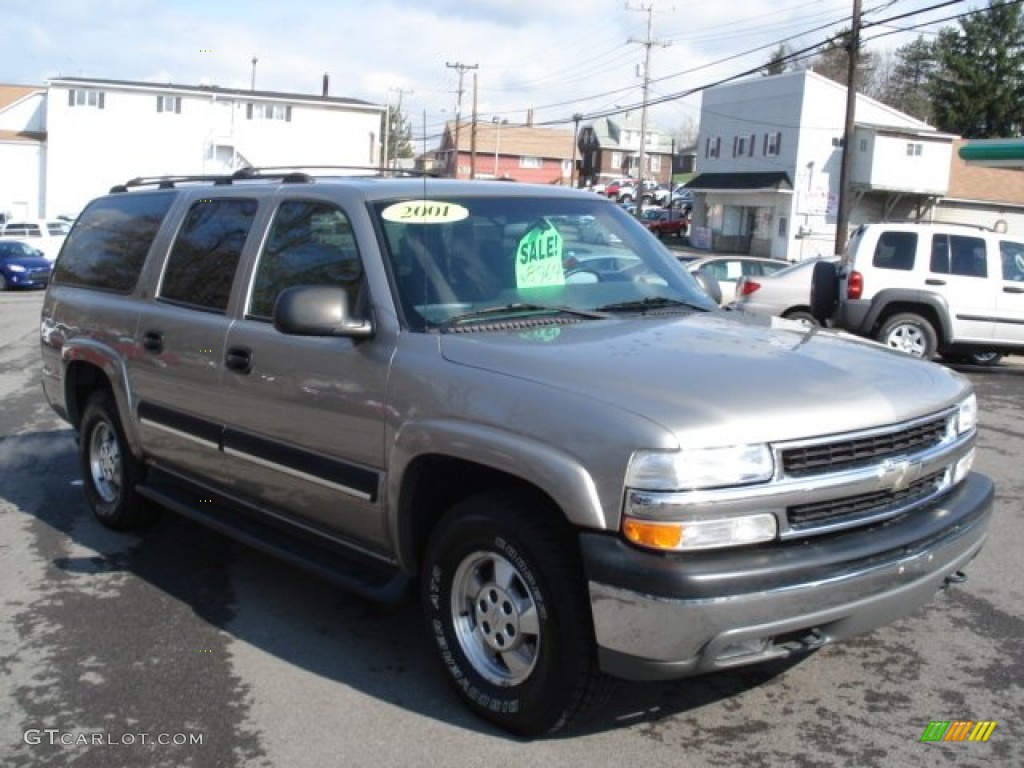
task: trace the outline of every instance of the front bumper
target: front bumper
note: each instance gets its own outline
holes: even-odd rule
[[[972,472],[954,491],[932,505],[882,524],[812,540],[670,558],[639,550],[617,537],[585,533],[581,538],[601,667],[611,675],[636,680],[671,679],[788,656],[879,627],[913,612],[927,603],[950,576],[964,568],[979,552],[986,538],[994,491],[990,479]]]

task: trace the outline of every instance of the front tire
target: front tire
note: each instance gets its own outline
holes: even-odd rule
[[[922,359],[930,360],[935,356],[937,349],[937,334],[931,323],[921,316],[911,313],[901,313],[893,316],[886,321],[880,329],[876,339],[880,342],[890,347]]]
[[[135,485],[143,478],[144,468],[131,452],[127,444],[112,394],[105,390],[94,393],[87,402],[79,428],[79,456],[85,494],[96,518],[103,526],[116,530],[128,530],[149,524],[155,519],[156,513],[135,490]]]
[[[597,667],[591,616],[577,544],[566,524],[551,505],[530,496],[493,493],[474,497],[457,504],[440,521],[429,543],[423,567],[422,596],[428,628],[452,685],[468,707],[482,718],[517,735],[530,737],[558,731],[595,699],[604,679]]]

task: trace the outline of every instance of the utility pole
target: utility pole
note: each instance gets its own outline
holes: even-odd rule
[[[477,73],[473,72],[473,102],[471,117],[471,152],[470,179],[475,179],[476,167],[477,139],[477,118],[478,90]]]
[[[642,5],[638,8],[631,8],[627,2],[625,8],[629,10],[638,10],[647,13],[647,35],[645,40],[629,38],[627,43],[638,43],[645,46],[645,59],[643,77],[640,148],[638,158],[640,191],[637,199],[642,199],[644,177],[646,162],[647,114],[648,95],[650,82],[650,68],[651,50],[653,46],[667,47],[670,43],[661,42],[653,39],[653,24],[652,19],[653,3]],[[641,206],[637,205],[637,215],[639,216]]]
[[[461,109],[461,104],[463,92],[463,79],[466,71],[478,69],[478,64],[468,65],[457,62],[455,63],[446,62],[446,67],[458,70],[459,82],[457,92],[457,100],[454,143],[455,141],[454,154],[454,177],[458,178],[459,135],[460,133]]]
[[[861,18],[861,0],[854,0],[848,51],[848,76],[846,110],[839,185],[834,254],[842,255],[846,245],[850,214],[849,190],[852,159],[851,149],[855,131],[856,84],[856,76],[859,57]]]

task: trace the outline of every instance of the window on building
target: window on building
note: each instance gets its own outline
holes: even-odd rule
[[[651,173],[656,173],[660,172],[661,168],[661,155],[648,155],[649,165],[649,169]]]
[[[914,157],[918,157],[922,155],[923,145],[920,143],[909,142],[906,146],[906,152],[907,156]]]
[[[261,119],[291,122],[291,106],[287,105],[268,103],[248,103],[246,106],[246,117],[250,120],[256,120]]]
[[[105,96],[105,92],[93,89],[71,89],[69,92],[69,106],[73,107],[80,106],[95,107],[93,108],[104,109]]]
[[[706,140],[705,153],[705,157],[710,158],[716,158],[720,156],[720,137],[713,137],[715,138],[708,137]]]
[[[747,137],[734,137],[733,152],[733,157],[742,156],[747,155]]]
[[[156,98],[156,109],[158,113],[173,113],[180,114],[181,110],[181,97],[176,96],[158,95]]]
[[[521,156],[519,159],[519,167],[526,168],[538,169],[543,167],[543,161],[541,158],[529,156]]]
[[[859,143],[859,150],[862,152],[866,152],[868,149],[868,141],[865,139],[861,139]]]
[[[756,137],[753,133],[749,136],[748,149],[749,157],[753,157],[755,153]]]
[[[563,159],[561,162],[561,166],[563,175],[567,175],[571,174],[572,170],[572,161],[569,159]]]
[[[612,167],[617,169],[621,167],[622,163],[622,152],[612,152],[611,157],[611,163]]]
[[[763,149],[763,154],[766,156],[776,156],[780,154],[781,142],[781,132],[773,132],[764,134]]]

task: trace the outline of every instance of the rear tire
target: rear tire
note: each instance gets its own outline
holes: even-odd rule
[[[598,670],[591,617],[577,542],[557,511],[544,502],[529,496],[491,493],[467,499],[446,512],[431,537],[424,561],[421,585],[426,621],[451,684],[469,709],[482,718],[514,734],[529,737],[551,733],[563,727],[596,698],[604,679]]]
[[[802,310],[796,310],[783,315],[784,318],[799,322],[802,322],[815,327],[820,327],[821,323],[808,311]]]
[[[79,456],[85,494],[96,518],[103,526],[116,530],[127,530],[151,524],[156,518],[156,511],[135,491],[135,485],[144,477],[144,468],[131,452],[126,441],[113,396],[109,391],[103,390],[91,395],[84,410],[79,430]]]
[[[930,360],[935,356],[937,349],[937,334],[931,323],[921,316],[911,313],[901,313],[892,316],[883,324],[876,337],[878,341],[890,347],[922,359]]]

